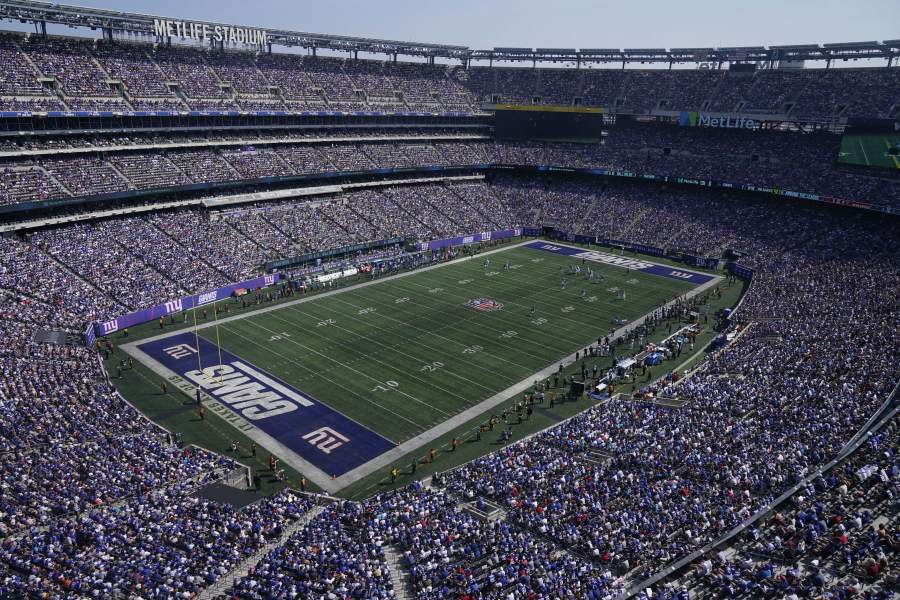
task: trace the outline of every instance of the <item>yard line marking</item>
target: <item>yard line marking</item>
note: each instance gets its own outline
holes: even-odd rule
[[[525,355],[543,362],[547,357],[538,356],[524,350],[521,345],[515,346],[499,340],[492,340],[492,343],[496,343],[505,348],[512,349],[515,353]],[[532,339],[532,343],[538,343],[557,351],[557,347],[548,343],[547,339]],[[454,340],[445,336],[437,335],[435,336],[453,343],[462,345],[464,347],[471,345],[472,342],[467,343]],[[507,329],[499,329],[490,326],[485,323],[482,328],[499,334]],[[453,302],[451,303],[444,303],[444,305],[457,307],[459,303]],[[432,302],[431,306],[437,308],[441,305],[434,305]],[[561,352],[566,352],[568,348],[564,348]],[[509,362],[512,364],[517,364],[506,360],[503,362]],[[419,328],[420,330],[430,332],[432,330],[423,330]],[[495,353],[491,355],[499,358]],[[453,324],[448,324],[448,327],[452,327]],[[521,365],[516,365],[524,368],[528,368]],[[458,329],[454,331],[463,331]]]
[[[415,329],[425,333],[430,336],[439,337],[448,341],[466,348],[467,343],[438,335],[436,332],[452,327],[455,323],[448,323],[433,329],[426,329],[418,327],[411,323],[416,320],[427,318],[427,315],[423,315],[408,322],[403,321],[390,316],[383,313],[379,313],[379,318],[390,320],[399,324],[407,328]],[[452,357],[456,357],[446,351],[429,345],[415,339],[408,339],[407,341],[418,345],[431,351],[439,353],[443,356]],[[496,372],[480,364],[476,361],[465,365],[466,368],[477,368],[489,374],[494,378],[498,375]],[[494,359],[502,361],[520,368],[528,369],[529,367],[508,360],[487,351],[486,355]],[[357,306],[345,300],[339,299],[338,301],[349,306],[357,308]],[[392,330],[374,325],[372,326],[384,332],[391,332]],[[339,314],[344,314],[332,308],[326,306],[327,309]],[[463,320],[466,321],[476,318],[478,314],[472,314],[474,315]],[[510,377],[510,380],[515,381],[515,378]],[[379,303],[373,300],[372,303]]]
[[[863,143],[861,138],[857,138],[857,142],[859,146],[863,153],[866,163],[867,166],[871,166],[870,162]]]
[[[507,273],[501,278],[494,279],[491,284],[507,285],[507,279],[511,279],[517,281],[522,282],[527,284],[530,279],[517,277],[511,274]],[[662,282],[655,279],[643,279],[640,283],[645,287],[649,287],[655,290],[661,290],[665,287]],[[617,302],[613,297],[605,300],[601,298],[599,303],[611,306],[616,306]],[[526,306],[509,300],[509,304],[524,307]],[[558,287],[545,288],[550,291],[558,291]],[[539,300],[535,300],[535,304],[547,304]],[[576,283],[582,281],[576,278],[571,283]],[[556,273],[554,268],[544,269]],[[574,262],[569,262],[565,264],[574,264]],[[555,308],[554,304],[549,305]],[[640,273],[635,274],[645,275]],[[563,255],[556,255],[561,257]]]
[[[574,327],[564,327],[556,322],[555,326],[569,333],[577,331],[583,331],[587,325],[586,322],[566,317],[562,314],[556,313],[553,318],[568,321],[574,324]],[[516,324],[515,320],[507,318],[500,311],[494,314],[494,319],[503,321],[507,323],[507,328]],[[457,306],[456,302],[443,301],[439,298],[434,298],[434,302],[440,302],[445,305],[450,306]],[[458,293],[449,292],[444,295],[465,299],[467,295]],[[511,301],[503,300],[507,304],[519,307],[524,310],[528,308],[524,305]],[[493,331],[497,333],[502,333],[507,329],[499,329],[485,325],[485,328]],[[549,345],[546,339],[539,338],[536,343],[540,343],[544,345]],[[425,285],[414,282],[409,282],[413,285],[423,287]],[[555,288],[545,288],[542,292],[552,291]],[[568,350],[568,345],[560,350],[564,352]],[[554,305],[553,309],[558,310],[558,306]]]
[[[425,381],[410,373],[410,372],[401,368],[384,362],[372,356],[366,356],[364,360],[373,361],[383,366],[387,369],[396,371],[406,377],[410,377],[414,379],[427,387],[433,387],[444,393],[455,397],[466,402],[468,399],[451,391]],[[272,315],[276,319],[296,328],[308,334],[313,334],[327,341],[347,347],[346,343],[339,342],[321,334],[312,329],[305,330],[296,327],[296,325],[285,319]],[[335,324],[333,327],[349,333],[354,336],[362,338],[375,343],[384,348],[389,348],[387,345],[347,329]],[[419,359],[395,349],[391,350],[419,362],[424,362]],[[317,319],[314,315],[301,311],[296,308],[291,309],[310,318]],[[444,415],[449,417],[453,413],[448,413],[432,405],[431,408]]]
[[[453,327],[454,323],[449,323],[433,330],[421,328],[395,319],[391,319],[399,322],[439,338],[464,347],[470,346],[471,342],[464,342],[434,333],[442,329]],[[545,361],[545,357],[536,356],[517,347],[516,352],[541,361]],[[488,354],[503,361],[521,368],[529,369],[529,367],[504,359],[492,353]],[[370,301],[381,306],[391,307],[391,305],[375,300]],[[485,326],[483,327],[499,333],[501,330]],[[472,317],[465,319],[465,321],[476,318],[480,314],[474,313]],[[382,317],[389,318],[384,313],[380,313]],[[426,314],[420,318],[426,318]]]
[[[418,362],[424,362],[419,358],[382,343],[368,336],[338,327],[340,329],[347,331],[351,334],[390,349],[399,354]],[[391,330],[386,329],[336,310],[323,303],[323,307],[332,312],[338,315],[364,324],[367,326],[391,334]],[[453,356],[448,353],[439,349],[432,347],[413,339],[407,338],[404,342],[418,345],[431,351],[448,357]],[[492,390],[478,382],[452,372],[449,368],[443,371],[458,378],[489,391]],[[299,312],[307,316],[314,316],[292,307],[291,310]],[[401,322],[401,324],[407,327],[412,327],[410,324]],[[387,316],[382,313],[378,318],[386,318]],[[356,308],[353,304],[346,303],[350,306]]]
[[[284,340],[299,347],[309,350],[327,360],[338,364],[353,372],[358,374],[380,385],[384,382],[379,380],[348,365],[301,343],[293,339],[289,338]],[[424,406],[441,412],[439,409],[417,398],[398,389],[394,389],[400,394]],[[251,321],[253,325],[263,330],[273,334],[277,332],[266,327],[258,323]]]
[[[414,426],[424,430],[424,426],[407,418],[400,414],[380,405],[375,401],[356,392],[327,377],[320,377],[366,402],[369,402],[407,422]],[[319,373],[297,361],[261,344],[241,333],[223,326],[225,330],[239,337],[252,344],[270,352],[307,371],[315,375]],[[256,326],[265,329],[264,327],[254,324]]]
[[[537,294],[537,298],[529,298],[537,305],[541,305],[550,307],[555,310],[558,307],[554,304],[542,301],[539,299],[543,293],[556,291],[557,287],[547,287],[539,290],[542,294]],[[571,322],[579,329],[583,329],[584,323],[575,319],[569,318],[562,315],[557,315],[560,319]],[[496,278],[492,280],[491,285],[497,285],[509,288],[512,286],[501,278]],[[514,301],[505,300],[504,302],[512,306],[516,306],[525,309],[530,307]],[[466,296],[457,292],[448,292],[447,295],[451,295],[462,298]],[[509,278],[527,284],[528,280],[517,278],[513,276],[509,276]],[[611,301],[601,301],[601,304],[608,304],[613,307],[615,302]],[[412,285],[423,287],[423,284],[412,282],[408,282]],[[501,315],[496,318],[504,318]]]

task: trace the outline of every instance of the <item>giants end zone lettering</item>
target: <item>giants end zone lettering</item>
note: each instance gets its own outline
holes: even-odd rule
[[[536,241],[525,244],[523,248],[553,252],[558,254],[605,264],[610,266],[619,267],[635,270],[654,275],[678,280],[695,284],[702,284],[713,280],[715,276],[697,272],[674,270],[668,266],[633,258],[629,258],[595,251],[586,251],[580,248],[550,244]]]
[[[229,405],[245,418],[254,421],[280,415],[297,410],[298,406],[291,399],[304,406],[312,406],[311,402],[272,380],[240,361],[236,361],[229,364],[215,365],[196,370],[185,372],[184,377],[193,382],[221,401]]]

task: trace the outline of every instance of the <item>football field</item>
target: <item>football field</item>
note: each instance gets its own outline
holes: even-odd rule
[[[403,443],[425,443],[433,431],[575,352],[679,295],[714,280],[712,275],[539,241],[504,250],[281,305],[136,342],[124,348],[161,375],[180,378],[186,393],[199,386],[205,402],[262,446],[305,473],[319,472],[316,482],[350,473]],[[588,267],[595,274],[592,282],[587,275]],[[608,357],[599,366],[608,367]]]
[[[892,169],[900,169],[900,160],[897,155],[889,155],[888,150],[900,143],[900,135],[860,134],[850,134],[842,137],[838,161],[850,164],[854,164]]]

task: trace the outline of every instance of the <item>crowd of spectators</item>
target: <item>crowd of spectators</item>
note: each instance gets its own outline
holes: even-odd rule
[[[671,577],[660,586],[658,598],[670,599],[686,598],[684,590],[727,598],[750,597],[839,597],[887,598],[897,583],[896,561],[900,550],[900,528],[898,500],[900,493],[899,431],[895,421],[867,439],[863,446],[831,471],[814,479],[785,503],[774,508],[730,545],[700,558],[686,571]]]
[[[257,600],[276,598],[320,597],[325,598],[361,598],[374,599],[395,597],[392,583],[381,540],[372,538],[364,528],[351,528],[342,518],[344,510],[336,505],[328,508],[252,567],[249,574],[237,582],[229,592],[229,597]]]
[[[264,545],[279,537],[286,526],[303,515],[311,505],[309,497],[287,490],[241,510],[193,494],[194,485],[182,484],[157,489],[131,497],[115,506],[96,508],[76,517],[60,519],[45,529],[19,537],[5,539],[0,545],[0,595],[8,597],[49,594],[88,598],[126,596],[149,598],[191,597],[210,585]]]
[[[671,125],[649,125],[624,122],[610,129],[602,144],[531,143],[476,140],[468,143],[440,139],[458,134],[447,131],[435,132],[435,142],[402,131],[388,134],[409,137],[409,141],[342,142],[338,137],[358,134],[344,131],[277,136],[265,135],[243,142],[231,135],[179,137],[68,138],[61,142],[9,141],[6,148],[24,148],[39,153],[26,162],[13,153],[5,157],[10,182],[0,185],[0,204],[15,204],[32,198],[45,199],[177,186],[186,184],[246,180],[341,171],[365,171],[381,168],[481,165],[487,163],[530,166],[541,165],[604,169],[641,174],[727,182],[734,185],[786,190],[881,206],[900,207],[900,184],[895,180],[869,173],[851,172],[836,162],[841,138],[835,134],[688,128]],[[84,153],[60,155],[49,151],[54,149],[85,149]],[[133,147],[152,143],[162,147],[137,152]],[[191,149],[173,146],[192,142]],[[316,144],[300,143],[315,138]],[[218,147],[225,140],[230,145]]]
[[[424,64],[248,52],[230,49],[214,51],[192,47],[158,47],[130,42],[6,34],[0,42],[0,62],[8,67],[0,80],[0,110],[67,108],[73,110],[153,110],[318,110],[369,111],[478,112],[482,103],[501,102],[600,106],[619,111],[647,112],[653,109],[764,112],[819,118],[834,116],[889,117],[899,80],[897,68],[770,70],[742,73],[719,70],[570,69],[432,65]],[[20,97],[42,98],[49,94],[38,80],[41,76],[55,79],[67,106],[32,103]]]
[[[49,328],[80,336],[86,320],[118,315],[124,307],[112,299],[114,279],[87,281],[59,262],[53,251],[67,251],[66,261],[85,268],[100,260],[99,248],[116,238],[110,231],[99,228],[72,228],[72,239],[56,230],[26,241],[11,237],[0,237],[0,391],[0,597],[106,597],[129,596],[152,598],[188,597],[210,584],[268,542],[279,537],[285,526],[303,515],[312,500],[289,490],[239,511],[226,504],[196,497],[197,487],[219,480],[235,467],[232,461],[204,450],[173,445],[171,437],[144,418],[114,391],[95,353],[79,343],[51,344],[35,341],[35,332]],[[127,220],[120,224],[132,230],[135,255],[151,256],[150,248],[163,245],[162,232],[153,233],[146,222]],[[178,265],[162,261],[154,264],[177,277]],[[131,280],[138,288],[150,280]],[[145,296],[129,296],[135,302],[147,300]],[[123,271],[134,264],[119,262]],[[76,262],[75,255],[87,255]]]
[[[225,467],[220,459],[201,451],[177,449],[115,393],[88,349],[47,347],[26,335],[38,328],[56,327],[79,333],[87,319],[107,317],[254,275],[266,259],[399,235],[423,239],[523,225],[546,224],[611,238],[719,256],[726,250],[739,251],[754,270],[753,282],[731,320],[736,341],[707,357],[690,377],[652,382],[539,434],[444,474],[436,490],[413,487],[367,500],[333,505],[264,557],[229,593],[239,598],[287,598],[308,595],[392,598],[397,575],[420,597],[609,597],[726,532],[832,457],[880,405],[898,380],[898,224],[866,214],[830,211],[802,202],[776,204],[742,195],[628,182],[506,177],[480,182],[387,187],[304,201],[294,199],[227,210],[185,209],[46,229],[21,238],[0,238],[0,328],[0,594],[169,597],[199,592],[271,540],[310,507],[308,498],[289,491],[241,511],[191,495],[192,486]],[[897,520],[878,517],[896,502],[896,434],[870,439],[875,470],[857,462],[811,484],[790,509],[752,532],[742,556],[698,564],[695,584],[728,596],[755,590],[854,587],[856,579],[885,577],[896,550]],[[841,572],[818,574],[811,562],[796,574],[771,564],[787,556],[830,561]],[[500,505],[506,519],[487,523],[458,508],[460,502]],[[387,551],[400,557],[401,573],[392,573]],[[656,403],[656,398],[679,399],[679,408]],[[666,312],[658,321],[676,322],[680,313]],[[507,152],[531,154],[528,145]]]

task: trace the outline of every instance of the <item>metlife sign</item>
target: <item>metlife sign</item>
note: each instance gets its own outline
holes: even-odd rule
[[[759,127],[760,122],[752,118],[736,115],[709,114],[696,111],[681,111],[679,118],[679,125],[686,127],[701,127],[735,129],[755,129]]]
[[[265,46],[268,42],[267,31],[260,29],[175,20],[163,19],[154,19],[154,34],[161,38],[177,37],[183,39],[190,39],[203,42],[212,41],[230,44],[243,44],[255,46]]]

